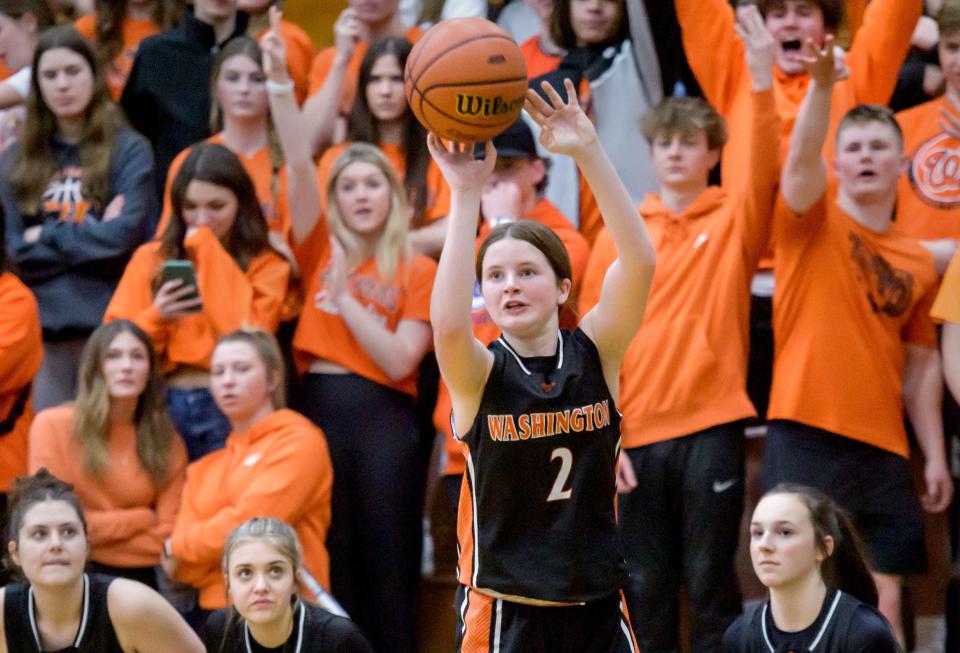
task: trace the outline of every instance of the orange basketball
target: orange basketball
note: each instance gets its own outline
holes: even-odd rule
[[[429,130],[446,139],[461,142],[477,142],[489,140],[515,122],[523,106],[525,94],[528,87],[525,62],[517,44],[507,33],[490,21],[480,18],[447,19],[430,28],[413,47],[407,60],[404,75],[406,97],[417,119]]]

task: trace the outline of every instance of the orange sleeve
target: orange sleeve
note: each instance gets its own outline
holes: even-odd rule
[[[743,46],[734,29],[735,19],[733,10],[727,0],[675,0],[675,6],[685,52],[688,62],[706,98],[721,115],[727,115],[742,83],[743,75],[748,74]]]
[[[617,258],[615,245],[608,231],[604,227],[598,234],[589,257],[580,290],[578,308],[581,317],[591,310],[598,303],[601,293],[603,283],[607,270]]]
[[[409,280],[407,286],[407,295],[399,319],[429,322],[430,318],[429,310],[433,284],[437,269],[437,263],[431,258],[421,255],[413,255],[409,270]]]
[[[185,245],[191,253],[195,265],[199,292],[203,303],[202,315],[206,316],[217,335],[221,335],[231,332],[243,324],[249,317],[254,297],[254,290],[246,275],[223,247],[218,239],[208,227],[201,227],[185,240]]]
[[[276,334],[279,325],[281,314],[287,294],[291,273],[290,265],[286,260],[272,252],[267,252],[257,257],[251,262],[246,274],[253,291],[253,296],[251,304],[250,323]]]
[[[73,23],[73,26],[80,35],[92,43],[95,43],[96,39],[96,13],[82,16]]]
[[[169,341],[170,329],[168,322],[162,319],[153,302],[153,281],[160,263],[155,244],[146,244],[137,249],[127,266],[104,314],[104,323],[120,319],[128,319],[133,321],[149,335],[159,357],[163,358]]]
[[[192,149],[192,146],[178,153],[171,163],[168,169],[163,195],[162,205],[162,210],[158,225],[153,238],[161,238],[170,221],[172,212],[171,195],[172,184],[184,161]]]
[[[867,0],[845,0],[845,13],[847,28],[851,35],[855,35],[862,24],[866,7]]]
[[[588,243],[592,245],[603,225],[602,216],[595,198],[583,175],[578,172],[578,178],[580,187],[579,194],[579,231],[586,239]]]
[[[156,518],[150,536],[160,541],[161,547],[163,542],[172,533],[181,502],[182,491],[186,481],[186,468],[188,461],[186,450],[180,435],[174,434],[170,455],[169,481],[158,493],[155,509]]]
[[[356,94],[360,64],[367,48],[366,43],[358,43],[356,49],[347,66],[340,95],[339,111],[343,115],[347,115],[351,110]],[[336,47],[328,47],[323,50],[314,58],[310,70],[310,76],[309,95],[314,95],[320,90],[332,67],[336,52]]]
[[[42,340],[37,303],[31,291],[25,286],[10,272],[0,274],[0,347],[0,394],[18,391],[30,382],[40,367],[43,354]]]
[[[449,215],[451,202],[451,193],[448,185],[439,168],[434,161],[431,160],[427,170],[427,188],[430,195],[431,203],[426,207],[424,221],[424,226]]]
[[[295,87],[295,92],[298,104],[302,104],[308,95],[310,83],[311,66],[316,56],[316,50],[310,38],[305,31],[296,24],[282,18],[280,25],[281,32],[286,44],[288,70]]]
[[[748,168],[752,173],[744,176],[744,203],[742,209],[735,211],[736,218],[742,221],[742,232],[744,236],[745,255],[751,268],[755,267],[770,239],[775,197],[780,175],[779,148],[778,140],[780,129],[772,90],[752,93],[754,117],[751,126]]]
[[[258,471],[242,496],[233,497],[229,505],[210,518],[202,520],[192,519],[189,512],[178,519],[172,542],[174,554],[183,563],[182,567],[199,566],[218,566],[226,538],[237,525],[249,519],[266,514],[294,525],[303,513],[304,507],[312,505],[310,499],[317,494],[317,488],[332,484],[332,468],[330,464],[317,464],[317,439],[305,436],[301,430],[290,429],[281,435],[257,463]],[[207,468],[206,473],[226,473],[226,470]],[[183,509],[189,510],[186,496]]]
[[[931,316],[931,311],[937,292],[937,284],[932,284],[916,304],[909,320],[903,328],[902,337],[905,342],[925,347],[936,348],[938,344],[938,339],[935,325]]]
[[[933,318],[939,321],[947,321],[960,324],[960,256],[954,256],[944,276],[935,300],[930,312]]]
[[[914,27],[921,16],[922,0],[873,0],[865,10],[863,24],[857,32],[847,58],[847,63],[850,70],[850,82],[853,86],[856,103],[887,104],[894,90],[899,71],[909,51]]]

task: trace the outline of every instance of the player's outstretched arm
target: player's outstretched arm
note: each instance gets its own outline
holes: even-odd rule
[[[287,191],[293,241],[300,244],[310,235],[320,216],[320,197],[316,176],[316,170],[306,132],[305,122],[297,106],[294,91],[294,86],[288,72],[285,43],[280,31],[281,12],[274,6],[269,9],[270,29],[261,41],[263,53],[263,68],[272,87],[268,91],[272,119],[284,157],[287,174]]]
[[[581,320],[580,327],[596,344],[606,371],[618,368],[626,349],[640,325],[654,271],[655,253],[647,231],[624,185],[598,139],[595,128],[580,106],[571,80],[565,80],[566,101],[546,82],[541,86],[549,99],[549,103],[532,90],[528,91],[525,109],[541,127],[540,142],[550,152],[572,156],[577,163],[597,201],[604,223],[616,246],[618,258],[606,272],[598,304]]]
[[[432,293],[430,313],[438,365],[452,396],[455,422],[460,430],[473,422],[493,360],[492,354],[473,336],[471,314],[475,277],[474,266],[475,254],[474,250],[482,191],[494,167],[497,153],[491,141],[486,143],[485,159],[474,159],[472,144],[453,144],[450,150],[435,133],[428,134],[428,147],[451,189],[451,208],[448,228]]]
[[[827,135],[832,94],[836,74],[832,36],[827,36],[823,48],[818,47],[809,39],[804,45],[804,62],[812,77],[812,81],[797,117],[791,136],[789,151],[781,176],[781,192],[788,207],[796,214],[803,214],[824,195],[827,185],[827,170],[822,154],[823,145]]]
[[[203,653],[205,649],[200,639],[174,608],[157,592],[146,586],[134,581],[118,578],[111,583],[107,593],[108,611],[122,649],[136,653],[167,653],[174,650],[180,653]]]

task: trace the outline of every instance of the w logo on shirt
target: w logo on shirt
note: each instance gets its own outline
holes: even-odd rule
[[[909,170],[909,180],[914,191],[924,203],[939,208],[953,208],[960,204],[960,143],[948,134],[940,133],[919,147],[912,159]]]
[[[42,195],[40,202],[42,215],[46,217],[71,222],[81,222],[85,217],[89,206],[82,193],[82,170],[78,167],[66,167],[51,181]]]
[[[851,258],[857,267],[857,278],[866,289],[867,298],[874,313],[880,313],[895,318],[903,315],[911,303],[914,278],[912,274],[894,267],[880,255],[873,253],[856,233],[850,231],[849,238],[852,246]]]

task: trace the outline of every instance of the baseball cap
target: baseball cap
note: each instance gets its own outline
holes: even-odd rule
[[[501,158],[540,158],[537,150],[532,131],[523,118],[519,119],[501,133],[493,138],[493,143],[497,151],[497,156]]]

